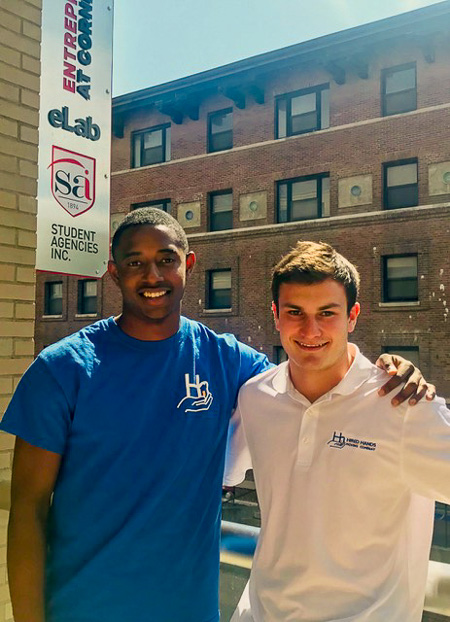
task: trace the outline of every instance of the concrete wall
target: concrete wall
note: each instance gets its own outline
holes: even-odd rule
[[[35,309],[35,294],[36,196],[40,55],[41,0],[0,0],[0,361],[0,410],[2,414],[21,375],[32,360],[34,348],[33,342]],[[0,622],[13,620],[6,577],[6,532],[7,512],[0,509]],[[9,480],[13,441],[11,436],[0,434],[0,495],[6,488],[5,483]]]

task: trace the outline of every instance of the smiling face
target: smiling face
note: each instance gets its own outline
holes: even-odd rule
[[[312,379],[321,386],[326,387],[323,393],[334,386],[343,378],[349,367],[348,342],[348,334],[354,331],[360,308],[358,302],[347,313],[347,300],[344,286],[330,278],[326,278],[323,282],[311,284],[304,284],[292,282],[282,283],[279,292],[279,312],[273,304],[276,327],[280,334],[281,342],[288,356],[291,377],[297,389],[303,392],[301,386]]]
[[[115,261],[110,261],[108,268],[109,273],[121,291],[123,299],[123,313],[119,320],[119,324],[124,332],[140,340],[164,339],[174,334],[178,329],[181,310],[181,303],[185,289],[186,277],[191,271],[195,262],[195,256],[192,252],[185,254],[178,244],[176,234],[165,226],[140,225],[130,227],[123,232],[115,252]]]

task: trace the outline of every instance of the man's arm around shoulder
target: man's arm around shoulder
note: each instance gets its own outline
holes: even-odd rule
[[[17,437],[14,455],[11,494],[11,507],[8,531],[8,573],[11,597],[15,622],[44,622],[44,573],[46,550],[46,527],[51,498],[60,466],[61,458],[59,454],[36,447]]]

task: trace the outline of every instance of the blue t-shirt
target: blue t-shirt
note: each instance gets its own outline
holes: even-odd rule
[[[199,323],[181,317],[179,332],[163,341],[141,341],[127,336],[111,318],[98,322],[44,350],[23,376],[0,427],[36,446],[63,455],[50,513],[46,573],[47,622],[217,622],[221,491],[228,422],[240,387],[248,378],[265,370],[269,365],[265,356],[242,344],[229,334],[220,336]]]

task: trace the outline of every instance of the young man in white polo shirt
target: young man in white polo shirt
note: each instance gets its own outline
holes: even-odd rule
[[[347,338],[354,329],[361,309],[357,301],[359,278],[356,268],[326,243],[302,242],[275,267],[272,282],[274,318],[288,361],[248,381],[239,394],[239,408],[234,417],[235,441],[230,451],[225,484],[235,484],[243,479],[246,469],[253,466],[261,513],[261,531],[250,580],[231,622],[417,622],[421,619],[434,513],[434,499],[450,504],[450,415],[443,400],[424,401],[412,409],[407,403],[393,410],[389,399],[380,399],[377,392],[386,380],[386,374],[369,362]]]

